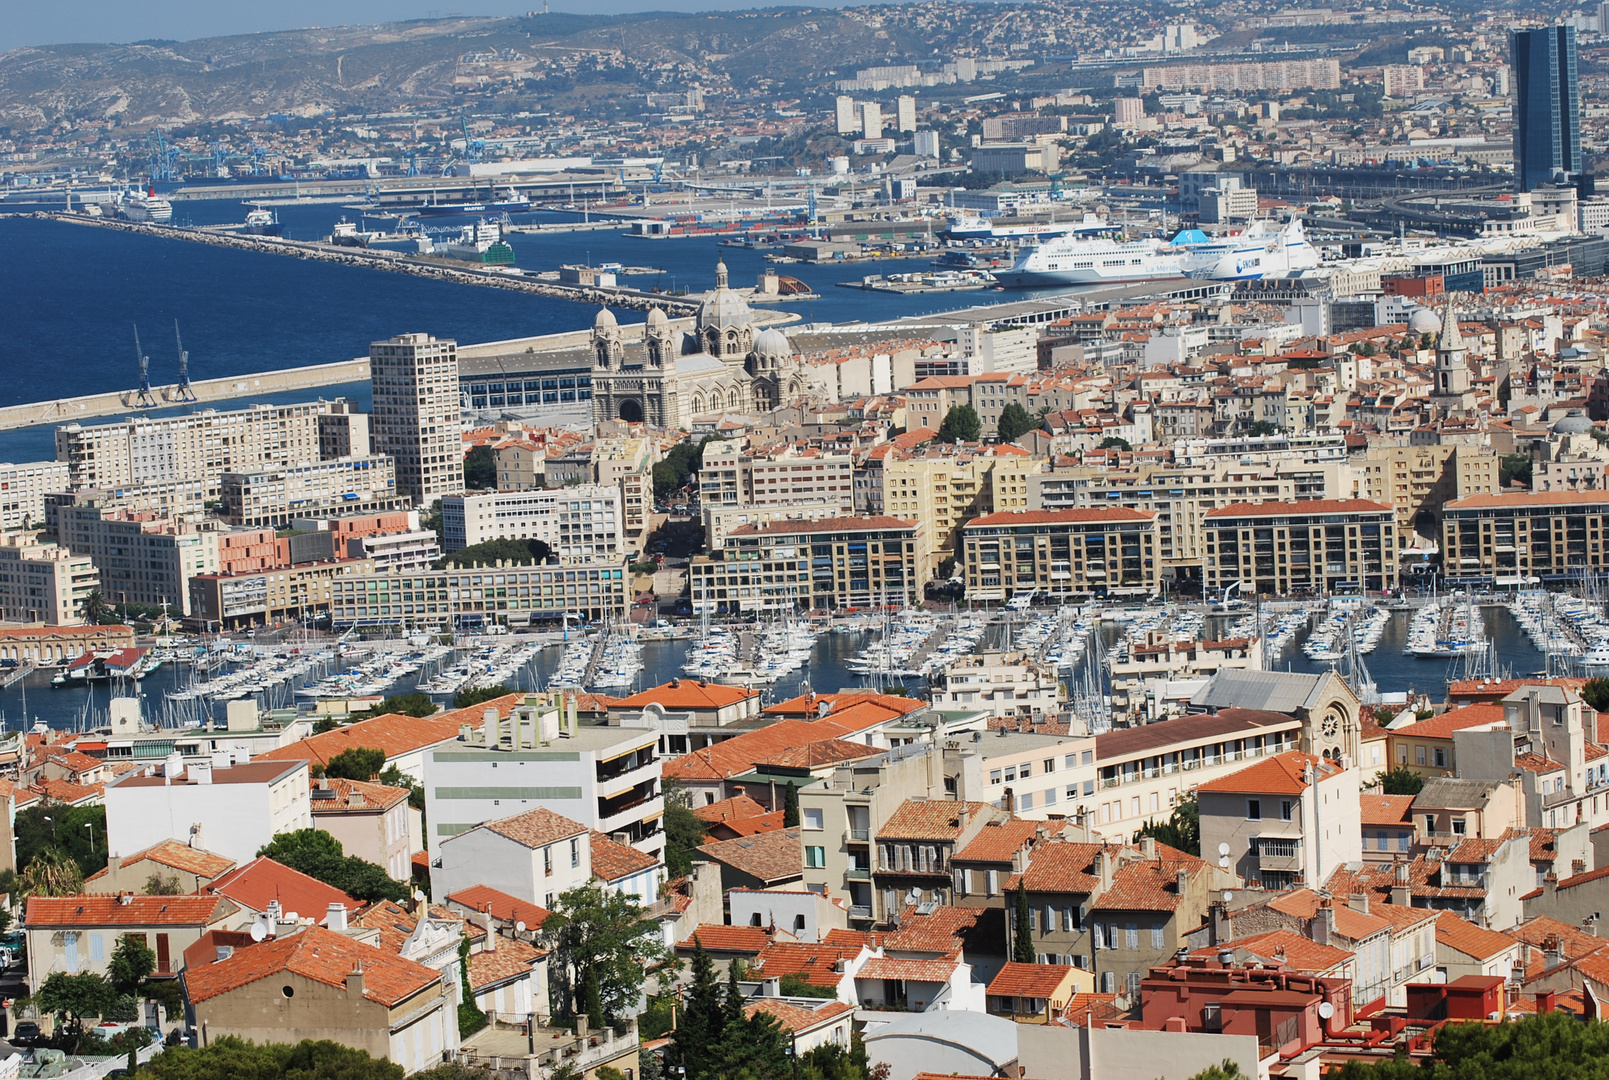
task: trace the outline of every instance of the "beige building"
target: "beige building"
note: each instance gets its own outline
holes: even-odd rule
[[[1288,889],[1298,882],[1314,884],[1326,881],[1330,872],[1346,863],[1361,861],[1362,826],[1358,768],[1290,750],[1197,786],[1202,851],[1221,852],[1227,844],[1231,867],[1238,876],[1272,890]]]
[[[594,564],[564,568],[528,566],[476,566],[397,575],[347,576],[332,584],[329,602],[332,619],[340,626],[368,625],[466,627],[557,621],[567,612],[589,621],[625,617],[628,604],[624,565]]]
[[[727,535],[734,529],[748,525],[758,526],[786,520],[813,521],[844,516],[837,501],[805,500],[784,505],[764,506],[734,505],[702,505],[701,509],[705,530],[706,547],[713,552],[725,546]],[[872,512],[865,516],[877,516]]]
[[[1609,491],[1553,491],[1473,495],[1445,504],[1442,525],[1442,548],[1448,582],[1513,584],[1565,580],[1603,571],[1609,564],[1609,533],[1604,527],[1609,511]]]
[[[413,500],[413,504],[427,509],[441,497],[464,492],[459,373],[455,342],[412,332],[370,344],[370,357],[373,409],[371,425],[374,451],[395,461],[397,491]]]
[[[189,580],[196,575],[219,571],[218,533],[183,521],[143,519],[123,511],[107,510],[95,505],[95,497],[80,495],[80,505],[59,507],[57,535],[62,544],[77,554],[91,557],[99,571],[101,593],[111,602],[168,607],[174,614],[189,615]]]
[[[694,557],[689,567],[690,592],[695,612],[795,611],[805,609],[836,611],[846,607],[903,606],[916,600],[919,587],[916,523],[885,516],[872,518],[838,517],[809,521],[783,520],[737,527],[727,536],[724,547],[707,556]]]
[[[84,604],[90,593],[100,589],[100,573],[88,555],[77,555],[57,544],[37,542],[26,538],[26,534],[12,534],[0,542],[0,621],[50,625],[77,625],[84,622]]]
[[[58,460],[67,462],[74,487],[120,488],[136,484],[171,482],[178,476],[204,480],[207,499],[218,499],[220,479],[225,472],[253,472],[281,469],[321,459],[326,427],[346,425],[347,402],[339,400],[280,406],[256,405],[241,410],[221,411],[207,409],[195,414],[161,418],[143,417],[88,427],[75,423],[59,427],[55,435]]]
[[[496,446],[493,451],[494,461],[497,476],[496,488],[503,491],[527,490],[544,487],[546,483],[546,453],[544,445],[523,440],[515,440]]]
[[[166,978],[179,974],[184,951],[207,931],[226,927],[239,908],[232,902],[217,896],[152,896],[127,894],[29,897],[25,917],[29,986],[39,987],[52,973],[106,975],[112,954],[123,937],[135,936],[152,949],[156,958],[155,977]]]
[[[1239,582],[1242,593],[1288,596],[1297,591],[1326,595],[1338,589],[1374,591],[1396,588],[1398,571],[1395,511],[1389,505],[1361,499],[1323,500],[1277,503],[1243,503],[1215,509],[1205,514],[1206,588],[1217,592]]]
[[[1437,540],[1442,507],[1447,503],[1471,495],[1499,492],[1499,456],[1489,447],[1476,447],[1448,444],[1406,446],[1371,446],[1364,454],[1354,457],[1348,464],[1359,481],[1358,497],[1391,505],[1397,514],[1398,535],[1404,542],[1416,532],[1428,540]]]
[[[1044,459],[1030,456],[1017,447],[992,447],[985,451],[962,447],[933,447],[908,457],[884,459],[881,471],[882,513],[918,523],[919,564],[925,578],[945,556],[960,557],[961,526],[977,515],[1028,509],[1031,477],[1044,466]]]
[[[1024,592],[1061,597],[1076,593],[1150,595],[1158,589],[1155,513],[1121,508],[1092,508],[1049,511],[1018,511],[981,516],[964,525],[962,556],[969,600],[1002,601]]]
[[[310,461],[295,465],[259,471],[224,473],[220,479],[221,514],[231,525],[283,527],[294,519],[331,513],[366,514],[407,508],[412,505],[407,495],[399,491],[395,463],[385,455]]]
[[[441,500],[444,543],[449,552],[495,540],[543,540],[564,564],[620,560],[622,555],[621,489],[616,485],[586,484],[572,487],[451,495]]]
[[[235,627],[261,624],[276,618],[295,617],[331,609],[338,581],[376,574],[374,559],[364,558],[312,563],[252,572],[196,575],[189,580],[190,620],[204,626]]]
[[[64,460],[21,464],[0,463],[0,529],[17,529],[42,526],[45,521],[45,496],[68,490],[70,485],[69,465]]]
[[[340,841],[345,855],[358,857],[383,868],[393,880],[406,882],[412,879],[412,854],[423,849],[423,836],[420,811],[409,805],[409,789],[353,780],[320,778],[313,783],[309,796],[313,825]]]
[[[144,850],[122,858],[112,858],[107,867],[85,879],[85,892],[98,894],[147,893],[155,878],[176,887],[179,894],[199,893],[210,883],[236,867],[234,860],[168,838]]]
[[[842,516],[854,513],[853,460],[848,454],[832,454],[790,445],[771,452],[749,453],[736,440],[707,445],[697,477],[701,506],[787,506],[800,501],[834,503]]]
[[[1036,663],[1028,654],[991,651],[961,658],[938,671],[931,689],[931,707],[940,711],[987,710],[991,716],[1053,716],[1058,712],[1059,680],[1054,665]]]

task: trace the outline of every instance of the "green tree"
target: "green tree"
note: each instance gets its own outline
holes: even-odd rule
[[[146,945],[142,935],[126,935],[119,940],[109,959],[107,976],[119,993],[130,996],[137,996],[147,979],[155,972],[157,960],[155,953]]]
[[[745,1080],[749,1077],[760,1078],[783,1077],[788,1072],[790,1040],[776,1016],[760,1009],[751,1016],[745,1016],[742,997],[735,986],[735,974],[729,979],[728,1004],[724,1011],[725,1021],[716,1053],[718,1064],[714,1074],[724,1080]]]
[[[1109,436],[1101,441],[1096,449],[1117,449],[1123,451],[1131,451],[1133,446],[1125,439],[1115,436]]]
[[[1280,430],[1276,424],[1266,420],[1258,420],[1250,424],[1247,429],[1248,436],[1261,437],[1276,435]]]
[[[1609,712],[1609,678],[1598,677],[1587,680],[1580,689],[1579,694],[1583,700],[1595,710],[1601,712]]]
[[[140,1075],[158,1080],[403,1080],[404,1069],[388,1061],[371,1057],[364,1051],[329,1041],[304,1041],[294,1045],[249,1043],[230,1035],[213,1038],[206,1047],[194,1048],[182,1045],[167,1048],[140,1070]]]
[[[503,683],[489,686],[467,687],[457,692],[453,699],[451,708],[455,710],[469,708],[515,692]]]
[[[543,541],[536,539],[521,540],[507,539],[497,539],[466,547],[450,553],[437,564],[439,568],[452,567],[466,567],[476,565],[494,565],[500,561],[514,565],[532,565],[545,563],[552,555],[551,548]]]
[[[807,976],[797,972],[790,972],[780,977],[780,993],[786,997],[836,998],[836,990],[829,988],[821,987],[809,982]]]
[[[183,891],[181,883],[175,874],[163,875],[159,873],[152,873],[147,879],[144,889],[144,895],[164,895],[168,896],[181,895]]]
[[[567,891],[560,895],[556,910],[543,926],[554,944],[554,955],[563,993],[564,1015],[572,1016],[584,1011],[583,984],[587,972],[596,974],[599,1004],[605,1019],[613,1023],[636,1005],[647,968],[665,957],[658,924],[644,918],[642,908],[629,896],[604,891],[600,885],[589,883]]]
[[[1191,855],[1200,857],[1200,834],[1199,805],[1194,794],[1190,793],[1181,797],[1167,820],[1160,822],[1147,821],[1139,831],[1139,835],[1152,837],[1159,842]]]
[[[358,720],[393,714],[424,718],[434,715],[438,709],[437,704],[427,695],[416,691],[404,694],[388,696],[378,704],[359,714],[355,714],[351,719]]]
[[[944,417],[936,437],[936,441],[950,443],[977,442],[981,436],[981,422],[975,409],[969,404],[962,403],[952,406]]]
[[[693,952],[690,963],[690,980],[684,991],[684,1006],[674,1038],[675,1055],[691,1078],[700,1078],[706,1075],[715,1043],[721,1033],[721,989],[714,976],[713,964],[701,941],[695,935]]]
[[[1531,484],[1533,461],[1529,454],[1521,454],[1502,455],[1499,460],[1500,486],[1507,487],[1516,483],[1528,488]]]
[[[1017,962],[1026,963],[1034,963],[1038,959],[1032,936],[1032,922],[1029,902],[1024,882],[1020,878],[1014,904],[1012,959]]]
[[[47,850],[66,856],[76,863],[83,877],[105,868],[107,836],[105,806],[70,806],[58,802],[42,801],[16,814],[14,828],[18,864],[24,873],[34,858]]]
[[[19,891],[26,896],[39,896],[43,897],[76,895],[82,892],[85,876],[79,864],[63,851],[47,850],[38,853],[30,860],[18,879]]]
[[[783,823],[785,828],[797,827],[800,822],[800,812],[798,792],[794,784],[790,783],[785,785],[783,809]]]
[[[104,976],[91,972],[72,974],[58,971],[49,975],[34,996],[35,1003],[43,1011],[61,1018],[58,1030],[71,1044],[70,1053],[76,1052],[84,1031],[85,1017],[99,1017],[117,1007],[119,994]]]
[[[84,596],[82,603],[82,615],[85,621],[92,625],[106,624],[115,619],[115,614],[102,593],[97,589],[93,589]]]
[[[466,489],[491,489],[497,486],[496,464],[494,451],[490,445],[482,445],[472,448],[464,458],[464,480]]]
[[[1014,442],[1023,435],[1034,430],[1041,425],[1020,405],[1013,402],[1003,408],[997,424],[997,436],[1000,442],[1005,443]]]
[[[682,877],[691,872],[693,860],[699,846],[709,838],[705,825],[687,805],[670,802],[667,798],[664,820],[666,843],[664,855],[667,871],[671,877]]]
[[[1405,765],[1398,765],[1387,771],[1381,771],[1375,776],[1375,781],[1386,795],[1417,795],[1423,788],[1425,778]]]
[[[381,749],[366,747],[351,747],[333,756],[326,764],[324,774],[326,778],[355,780],[365,782],[373,780],[385,766],[387,754]]]
[[[487,1026],[488,1018],[466,991],[465,998],[458,1006],[458,1024],[461,1040]],[[466,935],[460,939],[458,949],[461,986],[468,988],[471,984],[469,961],[471,951],[469,939]]]
[[[307,828],[277,835],[257,853],[326,883],[357,900],[368,902],[385,899],[400,903],[408,899],[409,891],[406,885],[391,879],[381,867],[355,856],[346,856],[340,842],[326,831],[314,828]]]
[[[1194,1075],[1190,1080],[1246,1080],[1245,1075],[1234,1060],[1226,1059],[1221,1064],[1212,1066]]]

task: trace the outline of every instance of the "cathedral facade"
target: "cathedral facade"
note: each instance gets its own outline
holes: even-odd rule
[[[597,314],[592,332],[593,362],[593,412],[595,421],[616,420],[664,428],[690,429],[695,416],[713,412],[757,413],[770,410],[804,392],[806,385],[787,337],[774,327],[755,332],[752,311],[741,295],[728,287],[727,267],[719,263],[716,288],[704,298],[691,331],[676,332],[662,309],[650,310],[641,343],[628,344],[614,314],[605,308]]]

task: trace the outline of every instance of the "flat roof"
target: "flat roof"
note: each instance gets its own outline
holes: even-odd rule
[[[215,768],[211,770],[211,785],[271,784],[307,767],[307,761],[298,759],[289,761],[279,760],[246,762],[227,768]],[[187,767],[183,775],[176,778],[138,773],[131,773],[109,782],[107,787],[192,787],[209,786],[195,782],[195,768]]]

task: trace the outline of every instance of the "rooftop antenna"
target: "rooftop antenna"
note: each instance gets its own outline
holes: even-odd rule
[[[134,336],[140,372],[140,385],[136,401],[136,407],[145,408],[154,408],[157,404],[152,394],[148,378],[149,357],[143,353],[138,336],[137,324],[134,324]]]
[[[175,320],[175,335],[178,352],[179,366],[178,383],[175,394],[175,400],[183,402],[195,402],[197,399],[190,385],[187,368],[188,352],[183,348],[177,320]]]

